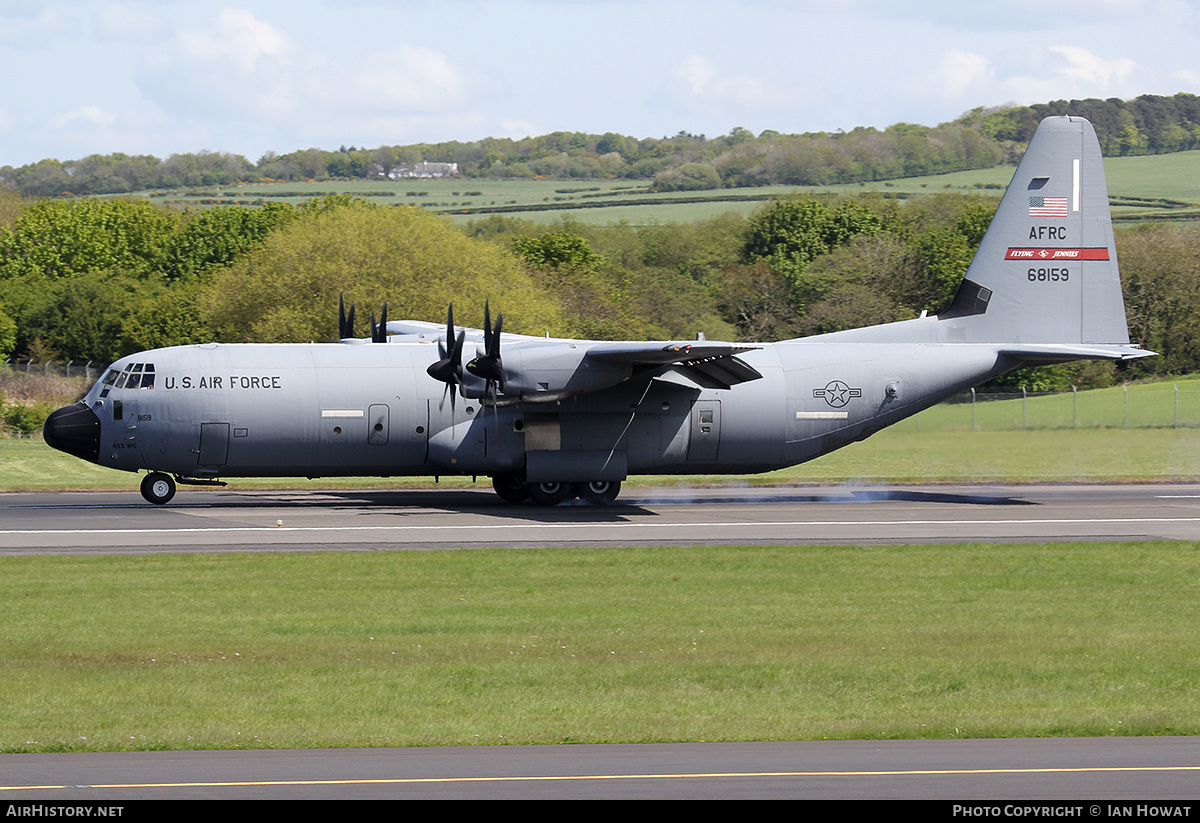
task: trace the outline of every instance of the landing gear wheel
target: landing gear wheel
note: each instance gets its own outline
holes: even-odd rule
[[[493,476],[492,483],[494,491],[505,501],[511,503],[519,503],[529,498],[530,494],[527,484],[516,473],[504,473]]]
[[[579,498],[592,505],[605,506],[612,504],[619,493],[621,486],[620,481],[592,481],[585,483],[581,483],[577,486]]]
[[[152,472],[142,480],[140,488],[142,496],[149,502],[159,505],[165,504],[172,499],[176,491],[176,484],[173,478],[165,473],[157,472]]]
[[[573,496],[574,492],[573,484],[568,483],[549,482],[551,483],[527,483],[528,494],[534,503],[545,506],[554,506]]]

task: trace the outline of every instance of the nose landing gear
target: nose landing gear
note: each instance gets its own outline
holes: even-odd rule
[[[140,488],[141,494],[148,502],[160,505],[165,504],[171,500],[177,491],[176,481],[169,475],[161,472],[152,472],[142,480]]]

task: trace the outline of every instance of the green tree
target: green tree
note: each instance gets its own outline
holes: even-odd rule
[[[2,304],[0,304],[0,360],[7,359],[15,349],[17,330],[15,321],[6,313]]]
[[[834,224],[829,208],[816,198],[802,197],[774,201],[760,210],[752,217],[745,249],[746,261],[752,263],[759,260],[767,260],[775,271],[790,279],[795,279],[809,263],[830,249],[830,238]]]
[[[734,264],[721,271],[716,280],[716,294],[719,309],[726,320],[737,327],[737,339],[745,341],[774,341],[798,336],[799,328],[797,324],[798,314],[791,285],[762,260],[750,265]]]
[[[536,334],[564,332],[567,327],[553,298],[535,285],[514,256],[496,244],[471,239],[440,218],[420,209],[348,207],[319,210],[276,228],[259,247],[214,274],[203,286],[198,301],[201,318],[220,340],[272,342],[330,340],[336,335],[336,310],[340,293],[359,306],[359,317],[387,301],[391,318],[444,319],[447,305],[454,302],[459,323],[481,326],[484,301],[490,300],[493,313],[504,312],[506,330]]]
[[[122,333],[132,350],[144,350],[170,346],[203,343],[214,339],[213,333],[201,315],[197,301],[202,287],[198,281],[171,284],[153,297],[138,302],[125,316],[122,326]]]
[[[683,164],[675,168],[665,170],[656,175],[654,179],[654,187],[660,191],[695,191],[717,189],[722,187],[721,178],[716,169],[709,163],[692,162]]]
[[[1183,374],[1200,370],[1200,339],[1194,331],[1200,326],[1200,253],[1200,226],[1145,225],[1122,231],[1116,237],[1131,340],[1161,355],[1136,361],[1129,368],[1133,374]]]
[[[69,201],[42,201],[25,210],[17,219],[12,230],[0,231],[0,280],[31,273],[54,279],[76,275],[84,272],[118,270],[144,277],[156,270],[178,222],[177,216],[144,200],[105,200],[84,199]]]
[[[846,199],[831,212],[831,224],[827,231],[827,241],[830,248],[842,246],[855,236],[862,234],[873,234],[881,230],[882,224],[881,218],[870,208],[858,200]]]
[[[50,282],[48,289],[40,293],[35,301],[25,307],[20,331],[27,341],[26,347],[32,354],[34,341],[40,341],[39,347],[64,359],[110,362],[134,350],[126,335],[127,317],[155,287],[133,273],[111,272],[88,272]]]
[[[808,196],[775,201],[757,212],[751,220],[745,247],[745,259],[749,262],[766,259],[778,273],[796,281],[808,265],[819,256],[843,245],[858,234],[872,234],[881,230],[883,224],[879,215],[858,201],[847,200],[832,209],[823,201]]]
[[[231,263],[240,256],[261,243],[272,229],[296,217],[299,213],[297,209],[287,204],[268,204],[260,208],[249,208],[238,206],[219,206],[190,213],[184,217],[183,225],[169,240],[164,251],[161,269],[164,276],[171,280],[190,277]]]
[[[939,311],[949,304],[964,276],[974,255],[975,249],[964,235],[954,228],[931,230],[917,238],[915,251],[917,258],[925,273],[924,289],[913,296],[922,308],[934,312]]]
[[[594,252],[586,240],[578,234],[569,231],[555,230],[532,237],[514,237],[512,243],[513,250],[527,263],[534,266],[546,266],[554,268],[573,267],[594,271],[603,263],[603,258]]]

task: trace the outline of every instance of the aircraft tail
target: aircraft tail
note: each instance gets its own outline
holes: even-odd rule
[[[1100,146],[1091,123],[1076,116],[1049,117],[1040,123],[951,305],[937,317],[947,342],[1013,344],[1011,354],[1029,362],[1058,360],[1052,352],[1076,351],[1064,360],[1083,356],[1125,358],[1151,354],[1130,346]]]

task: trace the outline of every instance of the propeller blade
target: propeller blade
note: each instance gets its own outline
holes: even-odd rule
[[[462,383],[463,368],[462,363],[462,356],[465,340],[465,331],[460,331],[456,338],[454,333],[453,310],[452,303],[448,310],[446,336],[438,341],[439,360],[429,366],[426,371],[430,376],[446,384],[446,390],[443,395],[443,404],[447,392],[450,396],[452,411],[455,406],[456,387]]]
[[[386,343],[388,338],[387,333],[387,302],[382,305],[380,320],[378,325],[375,324],[374,314],[372,311],[371,322],[371,341],[374,343]]]
[[[503,366],[500,348],[503,314],[499,314],[494,328],[490,319],[490,305],[485,301],[484,348],[484,353],[473,359],[466,367],[468,372],[487,381],[486,390],[494,405],[496,398],[496,388],[503,394],[507,385],[507,376]]]
[[[355,307],[352,303],[347,312],[344,302],[344,296],[339,294],[339,339],[346,339],[354,337],[354,325]]]

